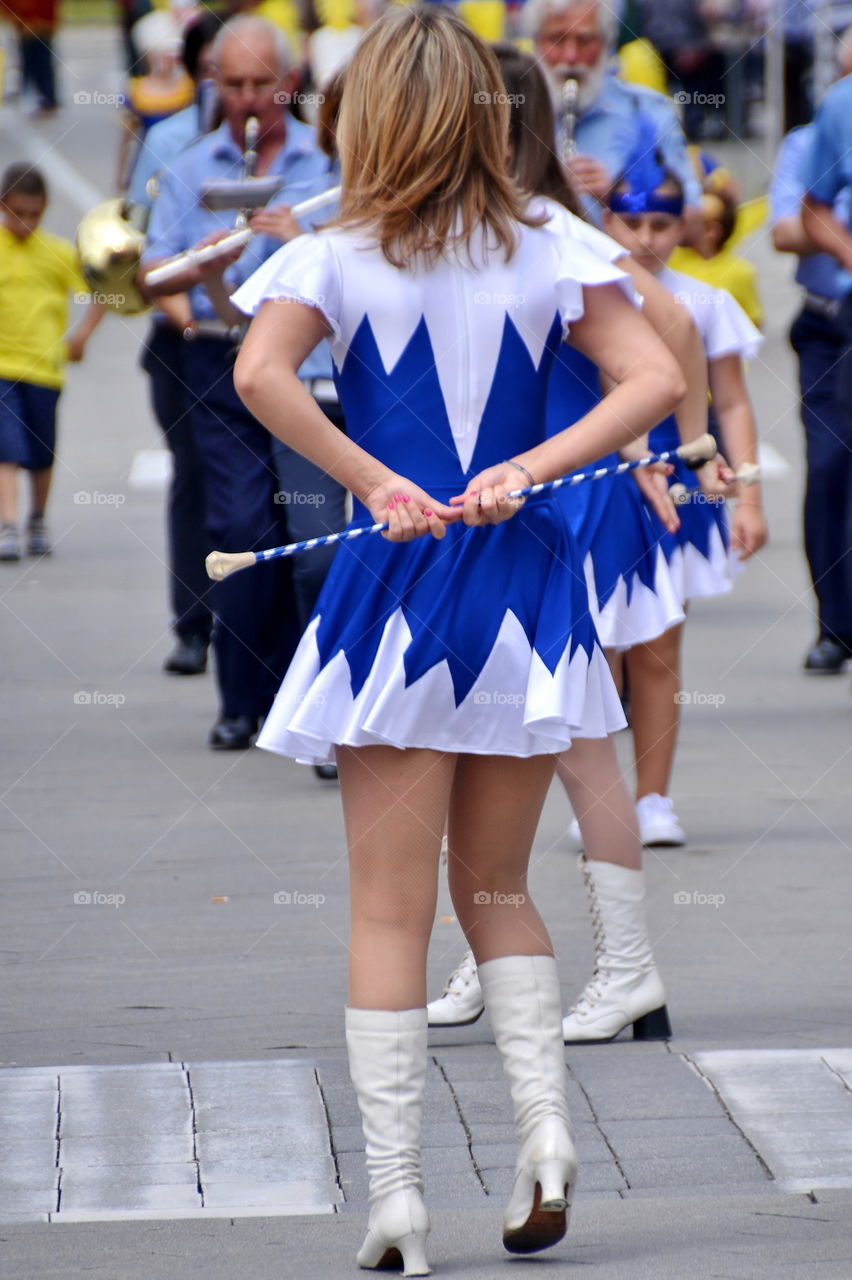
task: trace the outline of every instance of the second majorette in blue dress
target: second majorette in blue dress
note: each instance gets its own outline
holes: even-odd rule
[[[651,641],[686,617],[661,542],[663,528],[629,474],[606,482],[586,483],[575,488],[565,487],[557,491],[557,501],[576,539],[587,584],[591,611],[602,647],[620,650]],[[555,354],[548,395],[547,435],[554,435],[589,410],[602,398],[598,369],[586,356],[564,343]],[[543,199],[535,203],[550,215],[550,228],[570,241],[576,239],[613,264],[629,254],[617,241],[578,218],[552,200]],[[594,466],[612,466],[621,460],[616,452],[597,461]]]
[[[591,616],[577,544],[551,498],[533,498],[509,521],[489,528],[449,525],[445,539],[392,544],[377,534],[341,544],[308,627],[257,742],[261,747],[311,764],[330,760],[334,744],[424,747],[450,752],[528,756],[565,750],[575,734],[599,738],[624,726],[623,714]],[[249,315],[268,298],[303,302],[320,310],[329,326],[337,386],[349,436],[395,471],[409,477],[439,501],[464,491],[468,478],[544,439],[548,385],[553,358],[569,326],[583,314],[582,286],[627,280],[621,271],[591,250],[546,228],[518,226],[518,248],[509,262],[474,241],[468,258],[401,272],[362,234],[337,229],[298,238],[272,256],[232,298]],[[369,512],[356,501],[352,524],[371,524]]]

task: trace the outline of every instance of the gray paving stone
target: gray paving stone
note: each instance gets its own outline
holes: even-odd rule
[[[58,1194],[55,1185],[47,1182],[40,1187],[24,1187],[0,1190],[0,1221],[8,1220],[10,1214],[24,1213],[47,1214],[56,1208]]]
[[[236,1184],[243,1181],[256,1184],[295,1182],[322,1177],[327,1182],[334,1182],[336,1175],[336,1166],[332,1157],[319,1155],[315,1153],[302,1157],[288,1153],[277,1158],[258,1159],[249,1162],[237,1152],[229,1158],[213,1159],[200,1159],[199,1164],[199,1174],[202,1187],[219,1183]]]
[[[690,1187],[694,1190],[709,1185],[722,1185],[726,1178],[741,1185],[762,1184],[769,1180],[764,1170],[742,1143],[740,1148],[726,1147],[700,1158],[679,1156],[664,1158],[625,1158],[621,1162],[628,1185],[634,1189],[647,1188]]]
[[[133,1135],[145,1136],[151,1133],[180,1136],[192,1136],[193,1118],[189,1095],[174,1094],[170,1091],[146,1095],[135,1100],[122,1099],[125,1105],[108,1105],[106,1100],[101,1098],[64,1104],[61,1117],[60,1138],[63,1142],[70,1138]]]
[[[165,1211],[170,1215],[172,1210],[201,1210],[201,1199],[195,1184],[170,1183],[159,1184],[122,1181],[97,1185],[75,1185],[69,1182],[69,1190],[63,1189],[57,1218],[61,1219],[69,1214],[84,1214],[88,1217],[92,1213],[105,1212]]]
[[[197,1186],[198,1168],[194,1161],[178,1163],[146,1164],[131,1166],[97,1165],[79,1166],[63,1169],[62,1174],[63,1200],[66,1193],[76,1196],[83,1193],[88,1189],[93,1189],[99,1193],[105,1188],[133,1184],[161,1186]]]
[[[330,1157],[330,1145],[326,1134],[321,1145],[311,1133],[310,1140],[301,1145],[293,1141],[286,1147],[279,1133],[257,1130],[248,1130],[244,1135],[234,1132],[221,1133],[217,1132],[198,1133],[196,1138],[197,1154],[202,1165],[209,1161],[214,1162],[233,1159],[242,1159],[248,1166],[260,1160],[284,1160],[291,1150],[294,1157],[314,1155],[318,1162]]]
[[[4,1160],[0,1165],[0,1197],[6,1190],[10,1191],[28,1187],[38,1188],[58,1185],[60,1170],[54,1165],[46,1165],[36,1162],[28,1162],[24,1160]]]
[[[194,1155],[191,1135],[172,1135],[160,1134],[155,1131],[144,1134],[127,1134],[122,1137],[69,1137],[60,1144],[60,1159],[63,1166],[69,1168],[89,1165],[112,1166],[179,1163],[192,1161]]]
[[[449,1173],[460,1173],[473,1172],[473,1164],[467,1146],[458,1145],[453,1147],[431,1148],[423,1148],[422,1153],[422,1163],[424,1174],[441,1171],[445,1171]]]
[[[301,1212],[328,1211],[328,1184],[326,1180],[318,1181],[306,1180],[275,1183],[267,1182],[219,1182],[206,1186],[204,1190],[204,1209],[231,1208],[237,1211],[245,1208],[277,1210],[287,1207],[297,1209]]]
[[[4,1148],[7,1141],[40,1137],[47,1138],[55,1137],[58,1115],[57,1106],[58,1094],[56,1090],[40,1089],[7,1094],[0,1099],[0,1151]]]

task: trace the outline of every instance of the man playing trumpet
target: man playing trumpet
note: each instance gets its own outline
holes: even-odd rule
[[[280,536],[299,539],[333,531],[345,522],[342,489],[325,474],[280,449],[276,458],[270,434],[247,411],[234,391],[231,367],[235,335],[227,295],[251,275],[279,246],[301,230],[288,215],[288,207],[333,186],[328,159],[318,150],[312,130],[287,112],[298,76],[284,34],[262,19],[237,17],[223,27],[213,44],[213,65],[224,117],[222,125],[187,148],[160,177],[159,194],[152,213],[140,284],[152,296],[183,291],[189,294],[192,318],[186,332],[184,375],[190,393],[192,425],[205,473],[208,533],[214,546],[261,547]],[[211,602],[215,620],[213,642],[221,701],[220,715],[210,735],[210,745],[220,750],[248,747],[274,696],[319,588],[327,564],[315,558],[289,572],[239,576],[212,589]],[[207,263],[190,265],[164,283],[146,286],[147,273],[166,259],[217,240],[234,227],[234,213],[209,198],[210,185],[246,178],[250,166],[253,176],[282,178],[276,206],[258,219],[258,232],[246,246]],[[299,374],[329,414],[337,410],[328,349],[320,349],[303,366]],[[251,120],[253,158],[246,166],[247,123]]]

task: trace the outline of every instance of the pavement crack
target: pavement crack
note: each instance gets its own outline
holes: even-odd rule
[[[202,1184],[200,1162],[197,1144],[197,1115],[192,1080],[188,1064],[182,1063],[182,1070],[185,1077],[189,1098],[191,1115],[193,1152],[192,1160],[196,1166],[196,1173],[197,1179],[196,1183],[197,1191],[201,1201],[201,1208],[205,1207],[204,1189]]]
[[[470,1160],[475,1174],[483,1192],[486,1196],[490,1194],[482,1172],[473,1153],[473,1137],[472,1132],[464,1116],[458,1096],[441,1062],[433,1054],[432,1061],[440,1073],[450,1093],[455,1109],[464,1132]]]
[[[62,1099],[61,1076],[57,1075],[56,1081],[57,1089],[56,1120],[55,1136],[56,1146],[56,1157],[57,1179],[55,1212],[59,1212],[62,1195],[62,1168],[60,1160],[61,1150]]]
[[[334,1164],[336,1184],[344,1203],[346,1199],[337,1151],[335,1147],[330,1113],[319,1072],[316,1066],[313,1071],[315,1081],[319,1094],[325,1118],[329,1147]]]
[[[736,1129],[769,1179],[775,1181],[775,1174],[760,1152],[730,1111],[722,1095],[713,1081],[688,1054],[682,1052],[681,1056],[684,1060],[710,1088],[725,1116]]]
[[[566,1063],[568,1074],[580,1090],[588,1106],[593,1118],[594,1123],[612,1157],[626,1188],[630,1191],[631,1185],[617,1153],[606,1133],[602,1129],[598,1115],[590,1095],[580,1080],[572,1070],[570,1065]]]

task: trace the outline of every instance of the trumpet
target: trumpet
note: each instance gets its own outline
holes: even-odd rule
[[[215,261],[238,247],[245,247],[255,234],[249,225],[232,232],[216,243],[199,249],[189,249],[165,261],[146,273],[145,285],[159,285],[180,276],[187,268],[206,264]],[[341,189],[338,185],[293,206],[292,213],[298,219],[339,200]]]
[[[579,84],[575,78],[569,77],[563,82],[562,91],[562,121],[561,144],[561,157],[563,164],[568,164],[576,153],[575,135],[577,120],[577,105],[579,93]]]

